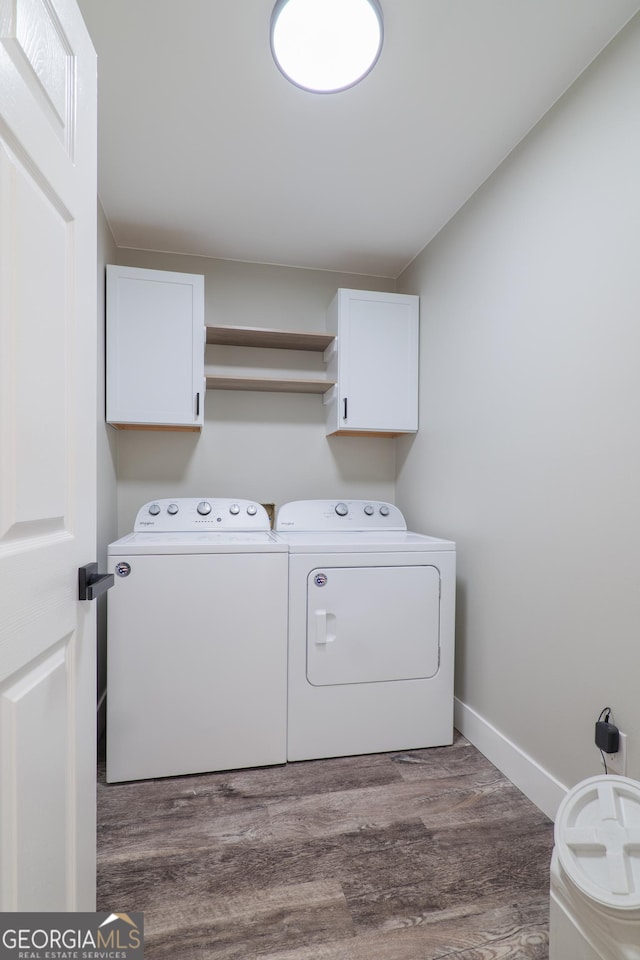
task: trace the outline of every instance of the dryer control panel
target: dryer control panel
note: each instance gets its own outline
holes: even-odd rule
[[[293,531],[317,532],[330,531],[403,531],[407,529],[403,514],[394,504],[371,500],[307,500],[290,502],[281,506],[277,515],[275,529],[280,532]]]
[[[189,532],[203,530],[242,531],[270,531],[270,522],[267,512],[261,504],[251,501],[241,499],[196,497],[188,498],[160,499],[148,502],[139,509],[133,531],[165,532],[172,531]]]

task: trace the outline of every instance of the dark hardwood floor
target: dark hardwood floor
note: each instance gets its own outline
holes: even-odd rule
[[[465,739],[458,734],[452,747],[294,763],[282,766],[122,784],[106,785],[101,765],[98,787],[98,910],[144,911],[146,960],[413,960],[545,960],[548,955],[549,865],[553,842],[553,824]]]

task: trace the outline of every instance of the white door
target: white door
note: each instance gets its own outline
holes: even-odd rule
[[[0,593],[0,910],[94,910],[95,902],[95,604],[77,601],[77,567],[95,560],[96,302],[96,59],[75,0],[0,0]]]
[[[436,675],[439,665],[439,616],[440,576],[437,568],[430,565],[407,565],[409,566],[324,567],[311,570],[307,583],[307,680],[314,686],[367,683],[427,678]]]

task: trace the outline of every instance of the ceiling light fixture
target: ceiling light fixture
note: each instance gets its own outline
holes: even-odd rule
[[[271,50],[277,66],[287,79],[304,90],[321,93],[339,92],[355,85],[369,73],[377,61],[381,51],[383,40],[383,16],[378,0],[277,0],[271,18]]]

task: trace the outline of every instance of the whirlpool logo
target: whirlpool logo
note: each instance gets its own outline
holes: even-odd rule
[[[143,960],[143,913],[0,913],[0,960],[7,958],[14,960]]]

